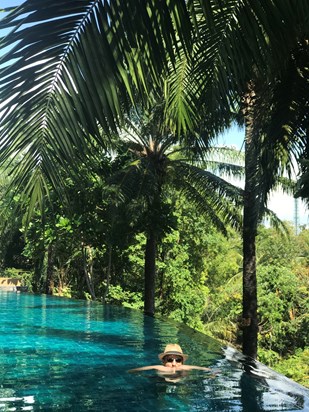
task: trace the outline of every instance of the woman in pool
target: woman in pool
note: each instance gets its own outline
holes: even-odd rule
[[[176,381],[174,380],[186,375],[185,371],[196,370],[210,371],[209,368],[191,365],[185,365],[184,362],[188,359],[188,355],[184,354],[181,348],[178,344],[167,344],[164,352],[158,355],[159,359],[162,361],[162,365],[151,365],[137,368],[129,370],[130,373],[135,372],[150,370],[156,370],[160,376]]]

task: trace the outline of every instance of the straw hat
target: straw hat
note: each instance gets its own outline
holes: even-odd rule
[[[165,348],[164,352],[158,355],[159,359],[162,360],[165,356],[170,355],[178,355],[182,357],[184,361],[188,358],[188,355],[183,353],[182,349],[181,348],[178,344],[167,344]]]

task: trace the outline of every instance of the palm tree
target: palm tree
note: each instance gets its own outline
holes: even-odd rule
[[[258,329],[255,238],[258,224],[265,210],[269,193],[279,181],[285,170],[290,173],[293,163],[303,149],[306,140],[302,131],[302,124],[309,98],[308,85],[304,62],[308,53],[308,42],[301,37],[308,35],[306,23],[300,16],[301,10],[294,12],[285,3],[286,11],[282,8],[284,2],[273,2],[264,16],[256,9],[260,6],[249,1],[246,5],[234,4],[227,14],[219,11],[219,16],[234,18],[234,24],[227,18],[218,23],[215,33],[207,18],[203,19],[204,9],[196,7],[200,31],[200,36],[193,50],[193,67],[184,52],[179,61],[179,70],[172,74],[168,82],[170,113],[176,117],[189,118],[189,110],[195,113],[208,111],[210,126],[218,130],[218,121],[225,126],[231,119],[231,110],[236,114],[235,118],[246,126],[245,148],[246,156],[246,179],[244,195],[243,244],[243,318],[241,325],[243,329],[243,353],[253,358],[257,357],[257,339]],[[282,19],[282,27],[276,27],[272,34],[269,31],[271,20],[275,16]],[[274,33],[285,43],[283,48],[275,50],[276,44]],[[252,32],[244,38],[244,23],[252,27]],[[242,55],[241,48],[247,44],[251,47]],[[289,31],[288,27],[297,27],[298,31]],[[226,45],[220,34],[231,43]],[[281,64],[279,67],[278,56],[280,52]],[[237,61],[232,59],[239,59],[242,63],[242,67]],[[187,108],[186,117],[181,114]],[[185,99],[186,105],[178,104]],[[185,76],[180,69],[186,71]]]
[[[229,183],[215,174],[197,166],[190,162],[188,145],[182,146],[176,145],[180,138],[174,134],[165,123],[161,104],[156,104],[152,110],[140,115],[136,112],[130,117],[135,120],[126,119],[127,127],[121,131],[121,135],[126,143],[125,147],[131,152],[130,162],[124,170],[113,177],[112,181],[119,184],[126,199],[131,201],[136,199],[143,200],[144,209],[143,227],[146,237],[144,272],[144,313],[153,317],[155,310],[155,293],[157,245],[164,234],[168,232],[173,225],[171,208],[166,201],[169,186],[175,188],[183,193],[189,201],[194,203],[201,213],[208,215],[215,226],[223,233],[227,234],[225,226],[228,222],[239,229],[241,225],[242,193],[241,189]]]
[[[282,179],[285,173],[291,178],[294,165],[306,146],[306,135],[304,131],[304,126],[309,99],[309,79],[304,79],[302,74],[305,70],[304,61],[304,54],[308,56],[308,48],[304,48],[303,44],[299,42],[286,61],[286,67],[280,75],[276,74],[271,77],[262,78],[258,75],[248,83],[247,92],[243,95],[242,104],[242,110],[246,127],[245,145],[246,161],[246,179],[244,197],[243,252],[243,353],[253,358],[257,357],[257,344],[258,326],[257,305],[256,262],[255,240],[257,232],[257,227],[266,205],[269,193]]]

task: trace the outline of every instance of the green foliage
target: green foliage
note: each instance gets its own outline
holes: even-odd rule
[[[302,264],[303,266],[307,266],[308,269],[309,267],[309,246],[308,248],[309,242],[309,229],[303,229],[296,238],[297,251],[298,263]],[[306,273],[309,274],[309,271]]]
[[[208,300],[206,309],[203,315],[203,318],[205,325],[204,329],[206,333],[223,341],[237,345],[238,341],[238,328],[237,326],[238,320],[241,316],[242,308],[242,279],[240,274],[234,276],[221,286],[213,288]]]
[[[308,340],[309,282],[307,262],[304,258],[308,252],[308,230],[302,231],[298,236],[294,235],[291,227],[289,236],[282,236],[271,229],[260,228],[258,239],[258,254],[259,258],[258,275],[259,299],[260,332],[259,339],[260,347],[266,349],[274,351],[281,356],[292,354],[299,348],[303,348],[309,344]]]
[[[309,314],[309,276],[307,262],[303,257],[308,254],[308,229],[296,236],[291,232],[289,237],[283,237],[272,229],[261,227],[259,231],[257,249],[259,261],[257,277],[258,281],[259,325],[259,345],[258,356],[260,361],[274,368],[280,372],[303,384],[308,374],[302,361],[306,361],[306,347],[308,347]],[[239,342],[238,329],[237,325],[240,319],[242,310],[242,273],[232,276],[228,279],[224,278],[226,273],[217,274],[223,280],[218,285],[212,281],[212,273],[208,267],[209,277],[207,281],[211,290],[207,300],[207,305],[203,318],[205,324],[204,331],[214,337],[238,347]],[[213,251],[214,255],[213,263],[224,259],[227,251],[224,247],[224,238],[217,237],[211,248],[209,244],[209,251]],[[232,265],[231,255],[228,255],[229,264]],[[240,260],[235,266],[240,265]]]
[[[304,349],[297,349],[294,354],[290,357],[282,360],[274,364],[273,367],[275,370],[296,381],[302,385],[309,388],[309,347],[305,347]]]
[[[1,277],[15,278],[20,280],[22,286],[26,286],[31,293],[32,289],[32,284],[33,272],[19,269],[15,268],[6,268],[1,271]]]
[[[190,256],[187,251],[185,246],[180,242],[180,235],[178,231],[174,231],[164,238],[160,249],[161,259],[158,265],[159,279],[159,300],[158,311],[163,315],[168,316],[177,321],[185,323],[197,329],[202,330],[202,323],[200,317],[204,310],[208,293],[208,289],[205,285],[205,277],[202,272],[198,279],[190,265]]]
[[[300,279],[289,269],[283,267],[270,265],[266,267],[260,267],[258,275],[259,291],[259,296],[260,332],[260,342],[264,348],[273,349],[282,356],[289,352],[294,352],[297,347],[303,347],[309,344],[308,337],[308,315],[305,314],[309,312],[309,292],[302,283]]]
[[[258,249],[259,263],[258,270],[260,326],[258,359],[278,371],[304,385],[308,385],[308,359],[309,301],[309,277],[307,256],[309,251],[308,230],[303,230],[297,237],[291,229],[288,237],[282,237],[271,229],[261,228],[258,239]]]
[[[215,288],[224,285],[236,276],[241,273],[242,269],[241,241],[239,235],[231,230],[230,230],[227,237],[222,236],[221,234],[214,231],[207,236],[207,263],[208,281],[211,288]]]
[[[271,228],[260,227],[258,232],[257,243],[258,244],[257,253],[258,264],[263,266],[268,265],[274,265],[278,264],[282,266],[290,267],[294,263],[299,251],[298,248],[297,242],[293,233],[293,228],[289,226],[289,232],[288,236],[286,235],[280,234]]]
[[[56,286],[53,292],[53,295],[58,296],[60,296],[68,298],[72,298],[73,296],[71,288],[68,286],[66,286],[59,289]]]
[[[21,273],[20,269],[14,268],[6,268],[1,271],[1,277],[15,278],[20,279],[21,277]]]
[[[106,303],[122,305],[129,308],[138,309],[142,309],[143,307],[143,301],[141,293],[137,293],[124,290],[120,285],[114,286],[110,285],[109,292],[106,299]]]
[[[140,233],[135,236],[135,241],[128,248],[128,258],[129,266],[122,280],[122,283],[125,287],[140,293],[143,293],[144,285],[144,259],[146,240],[146,236],[144,233]]]
[[[265,364],[271,367],[273,367],[279,362],[280,362],[281,357],[280,356],[278,353],[271,349],[264,349],[261,345],[259,348],[258,354],[258,358],[260,362]]]

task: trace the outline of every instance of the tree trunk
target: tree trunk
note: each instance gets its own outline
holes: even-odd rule
[[[110,280],[111,275],[112,259],[112,245],[109,245],[108,250],[108,265],[106,279],[106,287],[103,296],[103,303],[105,303],[106,299],[107,296],[109,292]]]
[[[153,232],[148,235],[147,239],[145,253],[144,282],[145,280],[144,294],[145,292],[144,301],[144,313],[150,316],[154,316],[155,310],[155,288],[156,266],[156,238]]]
[[[93,260],[91,250],[92,249],[88,246],[84,246],[83,249],[83,258],[84,274],[88,288],[89,291],[92,299],[94,300],[96,299],[94,287],[92,278],[93,266]],[[89,260],[87,254],[87,253],[87,249],[89,252]]]
[[[243,332],[243,343],[242,347],[244,355],[248,356],[254,359],[257,357],[257,340],[258,330],[257,307],[257,290],[256,267],[256,244],[255,246],[256,233],[254,229],[250,224],[251,217],[249,216],[251,211],[249,206],[244,208],[243,248],[243,320],[242,324]]]
[[[54,249],[52,244],[48,244],[47,257],[47,261],[46,280],[46,294],[51,295],[53,294],[54,284],[53,276],[54,274]]]
[[[248,93],[245,97],[245,107],[244,112],[246,123],[245,152],[245,189],[243,219],[243,311],[242,318],[243,339],[242,346],[243,354],[256,360],[257,354],[257,338],[258,334],[257,303],[256,255],[256,239],[260,205],[259,180],[259,171],[258,156],[255,139],[254,120],[254,104],[255,98],[254,87],[250,83]]]
[[[60,267],[57,272],[58,272],[58,293],[61,297],[65,285],[65,281],[66,275],[65,269],[64,267]]]

